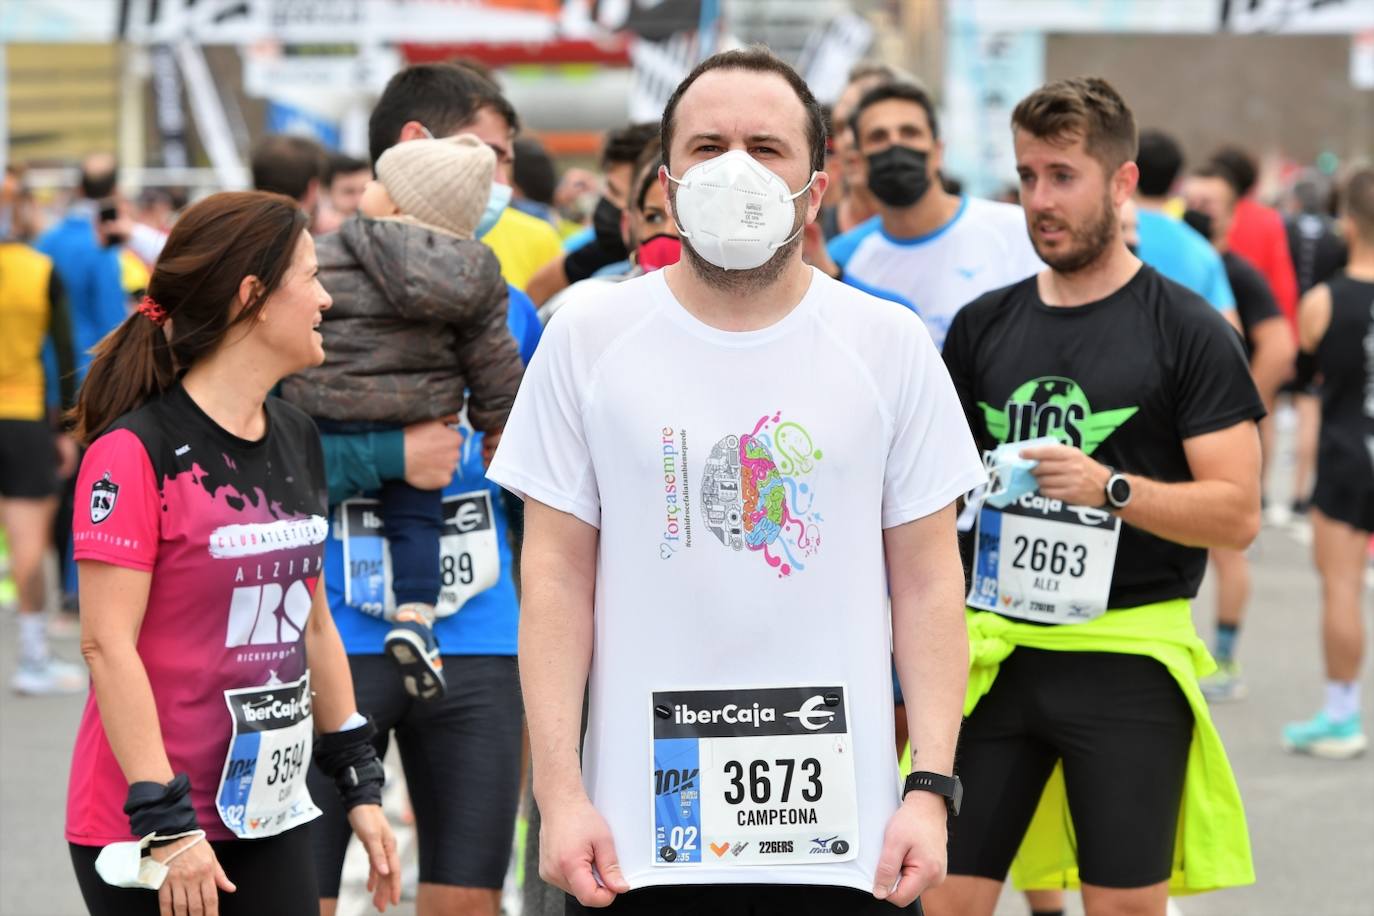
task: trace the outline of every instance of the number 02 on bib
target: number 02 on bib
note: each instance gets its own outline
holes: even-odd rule
[[[653,692],[651,770],[653,863],[666,867],[818,864],[853,860],[858,852],[858,815],[853,756],[845,686],[821,686]]]

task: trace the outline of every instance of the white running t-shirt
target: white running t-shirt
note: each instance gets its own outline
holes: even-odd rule
[[[525,377],[488,476],[520,497],[539,501],[599,528],[589,718],[583,753],[584,781],[592,801],[609,823],[630,886],[711,883],[787,883],[871,888],[886,823],[899,804],[899,776],[892,744],[893,699],[883,531],[939,511],[985,478],[951,380],[925,329],[913,314],[814,272],[810,290],[790,314],[766,330],[732,333],[706,326],[678,304],[660,271],[581,296],[554,315]]]
[[[1023,211],[1019,206],[964,196],[954,217],[944,226],[919,238],[901,239],[890,236],[882,228],[880,215],[831,240],[827,250],[846,275],[870,286],[899,293],[912,302],[928,328],[937,348],[942,348],[945,335],[957,311],[984,293],[1015,283],[1045,268],[1029,239]]]

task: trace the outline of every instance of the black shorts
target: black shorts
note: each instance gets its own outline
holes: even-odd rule
[[[394,663],[384,655],[349,656],[358,710],[373,719],[378,729],[377,752],[385,757],[391,731],[395,732],[415,817],[421,882],[460,887],[498,889],[503,885],[512,847],[519,796],[521,765],[522,713],[516,657],[443,655],[447,691],[442,699],[431,702],[416,701],[406,693]],[[343,863],[351,832],[336,789],[316,767],[308,774],[311,795],[324,814],[312,823],[316,869],[321,897],[338,897]]]
[[[1365,532],[1374,532],[1374,490],[1367,485],[1367,481],[1351,482],[1360,478],[1355,474],[1343,475],[1331,472],[1319,466],[1311,502],[1324,516],[1339,521]]]
[[[59,460],[51,427],[43,421],[0,419],[0,497],[19,499],[41,499],[57,495],[60,487],[57,472]]]
[[[268,839],[212,841],[216,856],[236,891],[219,895],[220,916],[299,916],[318,912],[318,895],[311,861],[310,825],[305,825]],[[95,870],[95,861],[102,848],[69,844],[71,858],[87,909],[91,916],[159,916],[158,893],[146,889],[117,888],[105,883]]]
[[[741,885],[694,885],[653,887],[632,891],[619,896],[607,909],[584,908],[572,896],[566,899],[565,916],[590,916],[601,913],[614,913],[629,916],[776,916],[890,916],[899,912],[919,916],[923,913],[919,900],[901,910],[885,901],[879,901],[869,893],[846,887],[798,885]]]
[[[1115,888],[1145,887],[1167,879],[1171,872],[1175,836],[1194,721],[1190,706],[1170,671],[1148,655],[1017,649],[1003,662],[992,688],[964,723],[955,767],[966,789],[961,812],[952,823],[948,873],[1004,880],[1057,760],[1062,759],[1081,877],[1084,883]]]

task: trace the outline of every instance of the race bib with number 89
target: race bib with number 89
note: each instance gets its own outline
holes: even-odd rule
[[[500,577],[500,555],[490,490],[484,489],[443,497],[444,526],[440,540],[440,594],[435,608],[436,616],[443,617],[457,613],[472,597],[496,585]],[[356,498],[343,502],[338,508],[343,544],[345,571],[345,603],[374,616],[389,617],[395,611],[389,542],[382,536],[381,501],[368,498]]]

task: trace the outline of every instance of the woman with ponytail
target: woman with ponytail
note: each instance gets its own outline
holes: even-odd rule
[[[371,744],[372,724],[357,714],[347,661],[325,599],[320,567],[327,529],[325,472],[317,434],[308,416],[268,394],[285,376],[324,361],[318,324],[331,299],[316,279],[315,253],[302,210],[282,195],[248,192],[215,194],[187,210],[167,240],[139,308],[99,344],[72,416],[77,438],[89,445],[78,480],[73,536],[82,604],[82,649],[93,681],[71,763],[66,834],[81,891],[92,915],[306,914],[318,908],[310,843],[303,826],[319,814],[304,784],[312,759],[336,784],[371,862],[370,886],[378,910],[399,901],[400,877],[393,837],[380,808],[382,769]]]

